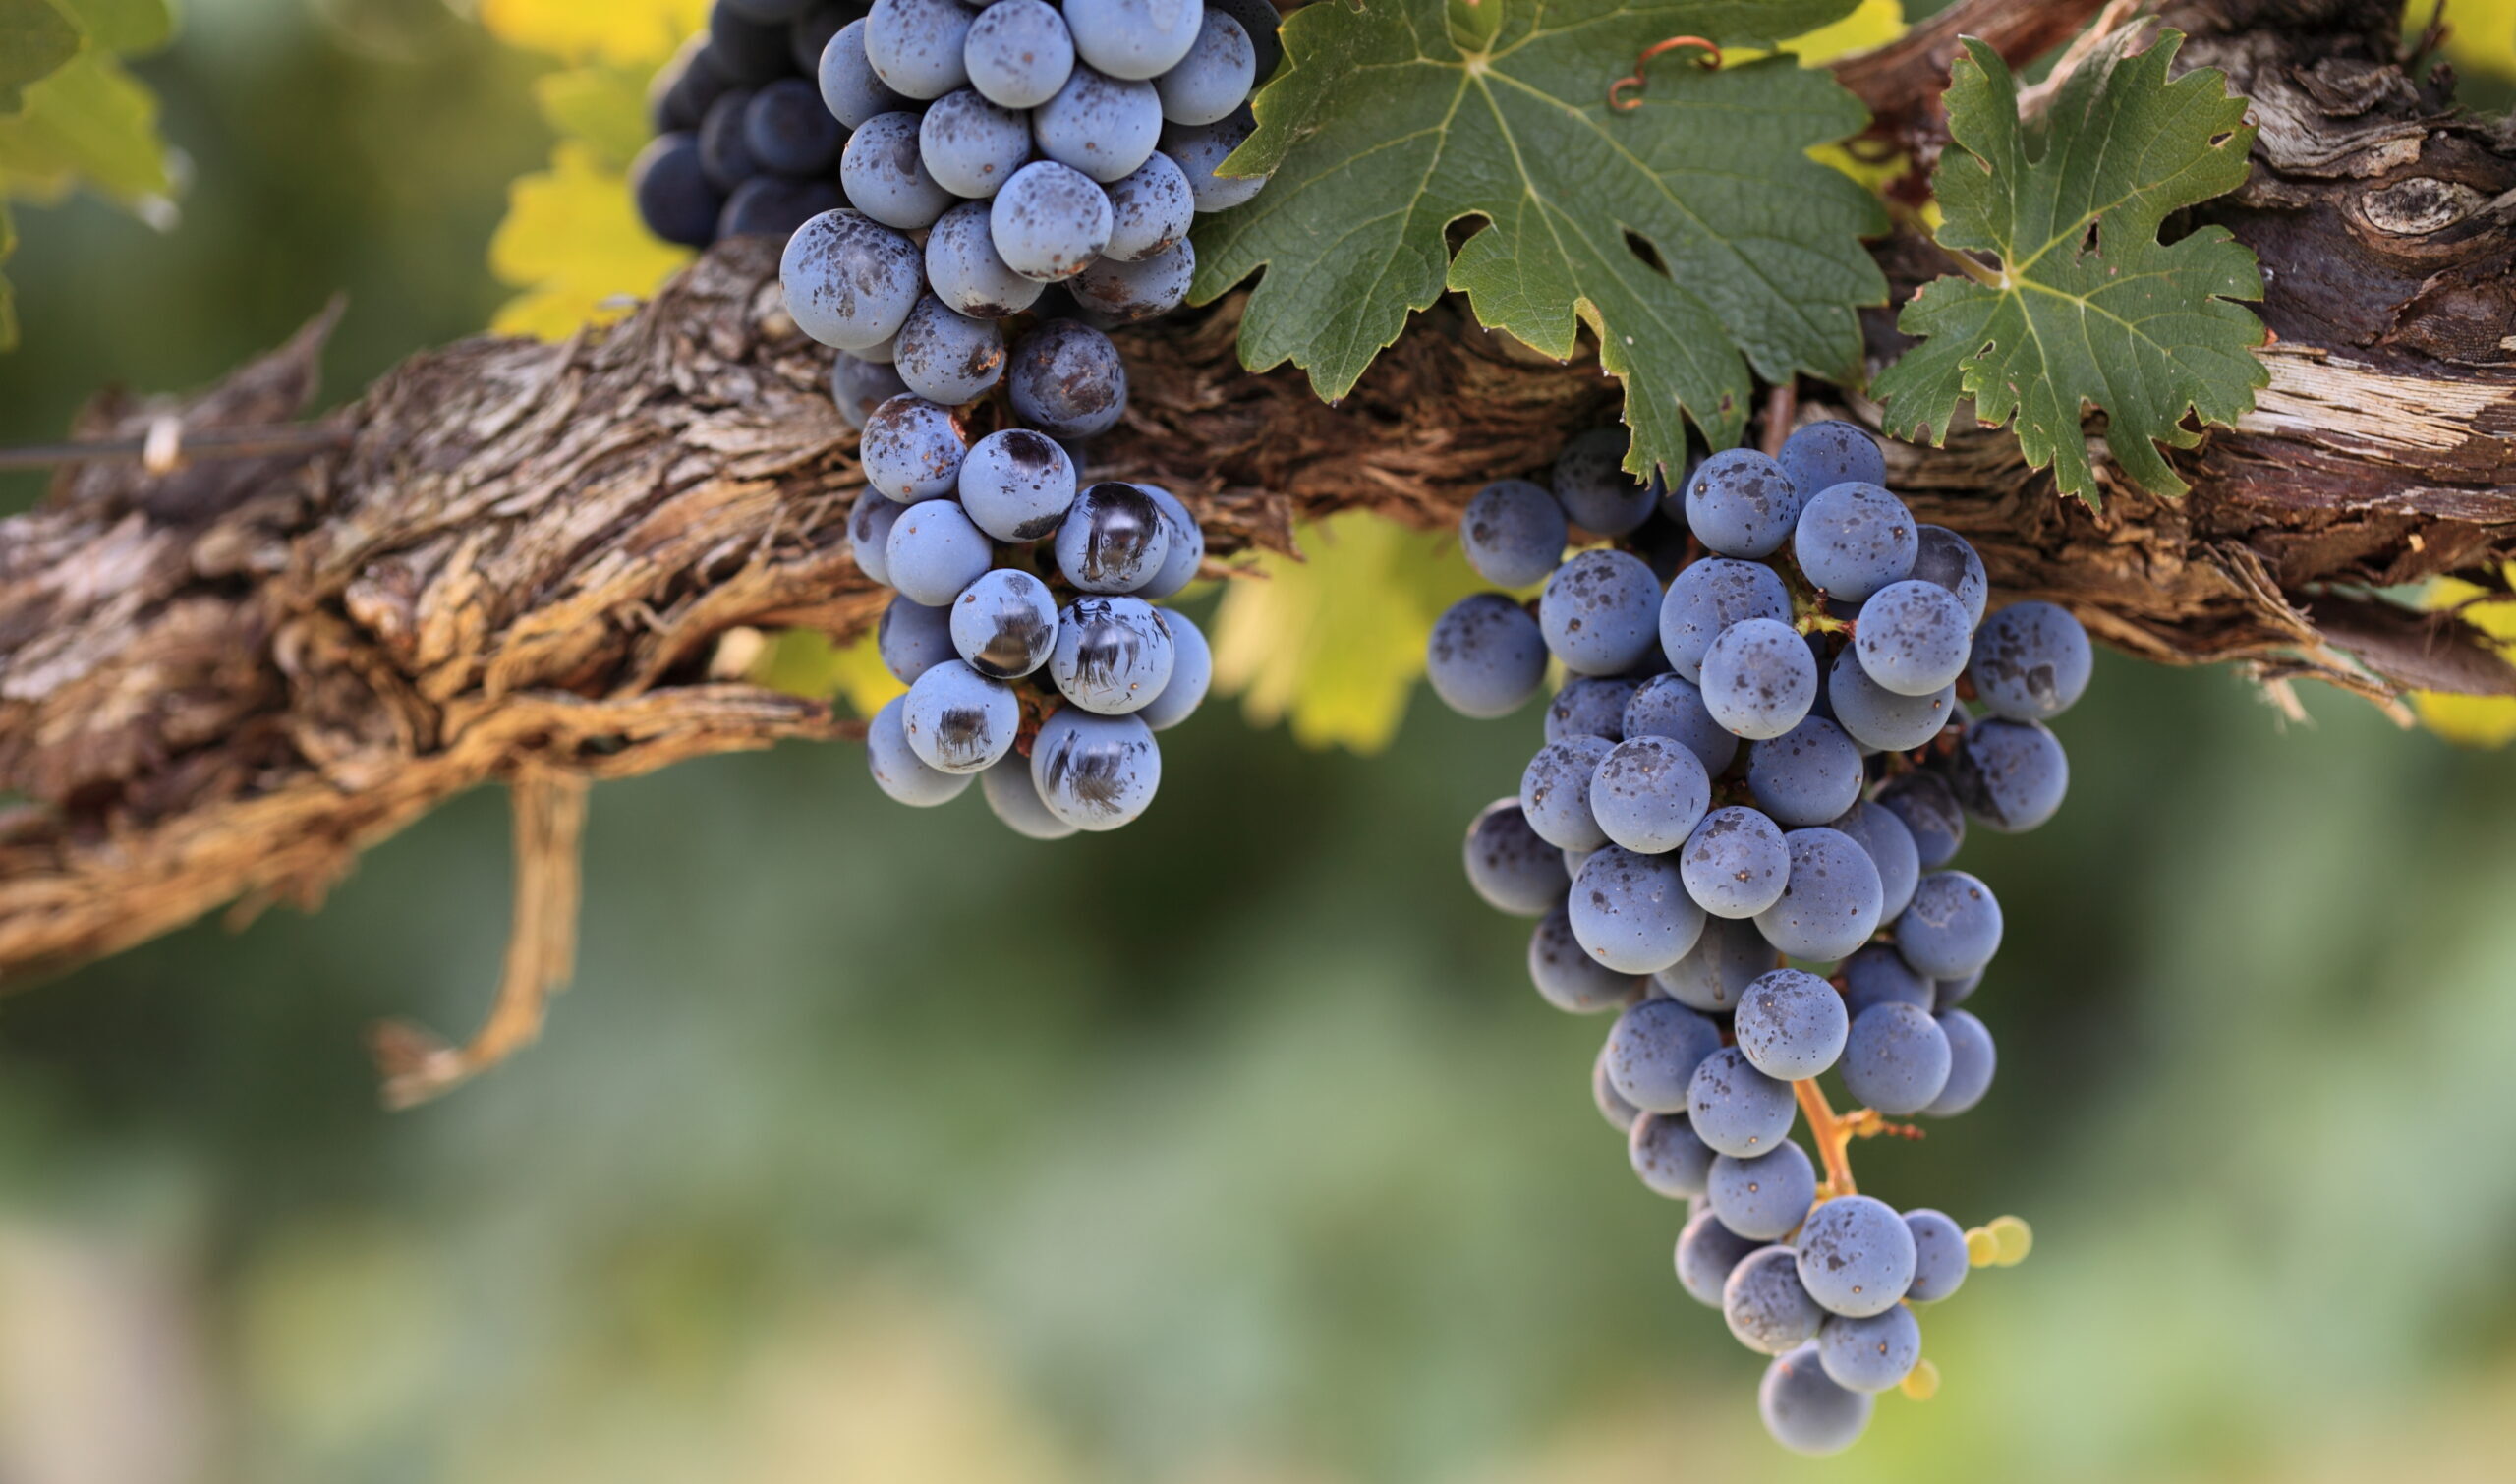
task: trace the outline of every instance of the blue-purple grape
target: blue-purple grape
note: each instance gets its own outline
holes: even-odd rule
[[[962,53],[976,14],[955,0],[876,0],[866,18],[863,44],[874,73],[889,88],[910,99],[937,99],[969,81]]]
[[[1981,972],[1996,954],[2003,933],[2003,919],[1997,899],[1980,880],[1963,871],[1942,871],[1920,878],[1907,910],[1896,920],[1895,935],[1899,952],[1916,972],[1934,980],[1959,979]]]
[[[1172,641],[1174,660],[1171,676],[1156,699],[1137,713],[1158,733],[1184,722],[1203,703],[1211,685],[1213,673],[1212,651],[1201,630],[1183,614],[1168,608],[1156,608],[1155,614]]]
[[[1043,283],[1014,272],[998,254],[993,241],[990,203],[970,200],[945,211],[930,231],[924,252],[926,270],[934,295],[960,314],[982,318],[1001,319],[1029,309],[1046,289]]]
[[[1107,247],[1114,223],[1109,198],[1091,178],[1054,159],[1043,159],[1023,166],[1001,190],[992,206],[991,237],[1000,258],[1017,273],[1044,282],[1061,281],[1082,272]]]
[[[1785,835],[1791,861],[1788,883],[1780,898],[1754,919],[1767,940],[1789,956],[1813,961],[1832,961],[1848,956],[1877,930],[1884,890],[1875,865],[1853,839],[1829,828],[1796,829]]]
[[[980,774],[981,791],[991,811],[1012,830],[1033,840],[1051,841],[1074,835],[1077,828],[1055,815],[1040,797],[1027,758],[1009,757]]]
[[[1690,1082],[1698,1066],[1721,1048],[1721,1031],[1709,1018],[1669,999],[1653,997],[1627,1007],[1612,1028],[1605,1047],[1611,1082],[1623,1098],[1648,1113],[1683,1113],[1687,1110]]]
[[[1692,948],[1702,930],[1704,914],[1687,893],[1674,861],[1665,856],[1641,854],[1611,844],[1596,851],[1575,874],[1568,906],[1576,939],[1598,961],[1627,974],[1650,974],[1677,963]]]
[[[1808,715],[1818,693],[1818,672],[1806,641],[1789,625],[1772,619],[1751,618],[1724,630],[1704,656],[1700,683],[1707,712],[1726,729],[1743,738],[1758,740],[1785,735]]]
[[[1952,790],[1969,815],[1999,832],[2012,833],[2035,828],[2057,812],[2069,788],[2068,759],[2055,736],[2038,722],[1986,717],[1968,727],[1951,770]]]
[[[1195,205],[1185,175],[1170,156],[1157,151],[1132,173],[1105,188],[1112,211],[1112,228],[1102,256],[1108,259],[1126,263],[1156,257],[1187,240]]]
[[[989,570],[993,556],[993,545],[957,505],[949,500],[930,500],[911,506],[895,523],[886,543],[886,561],[892,584],[903,596],[932,607],[946,607]]]
[[[1184,57],[1154,79],[1164,119],[1178,125],[1206,125],[1227,118],[1248,98],[1256,78],[1256,49],[1238,20],[1210,7],[1203,15],[1198,33]]]
[[[1899,1001],[1928,1012],[1935,1006],[1935,984],[1910,967],[1889,943],[1871,943],[1860,948],[1844,962],[1845,989],[1843,999],[1846,1011],[1854,1019],[1872,1005]]]
[[[824,175],[836,163],[846,132],[823,102],[815,86],[798,78],[782,78],[764,86],[750,101],[744,114],[744,138],[749,153],[764,171],[792,178]]]
[[[1850,1022],[1843,999],[1828,982],[1804,971],[1785,967],[1772,970],[1751,983],[1741,996],[1734,1025],[1737,1046],[1758,1071],[1784,1082],[1813,1079],[1835,1064],[1846,1044]],[[1732,1224],[1745,1234],[1756,1234]]]
[[[1855,1018],[1840,1064],[1843,1082],[1850,1095],[1883,1114],[1904,1115],[1921,1112],[1942,1094],[1952,1066],[1949,1039],[1927,1011],[1900,1002],[1884,1002],[1867,1008]]]
[[[1050,436],[1028,428],[1008,428],[987,435],[969,448],[956,475],[956,487],[960,503],[976,525],[998,541],[1019,543],[1039,541],[1058,532],[1078,495],[1073,466],[1064,449]]]
[[[1205,540],[1201,525],[1180,499],[1158,485],[1138,483],[1136,486],[1152,499],[1161,512],[1167,539],[1163,562],[1153,577],[1135,591],[1147,599],[1162,599],[1179,593],[1195,580],[1205,556]]]
[[[818,71],[819,87],[825,105],[838,122],[850,130],[860,128],[872,118],[906,107],[912,100],[888,86],[875,71],[868,56],[865,38],[868,23],[862,18],[848,22],[829,41],[823,52]]]
[[[930,295],[911,314],[894,339],[894,371],[911,392],[941,406],[958,406],[975,400],[994,387],[1001,377],[1006,355],[1001,330],[994,320],[964,316]]]
[[[1567,909],[1559,905],[1547,913],[1532,934],[1527,957],[1531,980],[1543,999],[1559,1009],[1572,1013],[1587,1014],[1623,1005],[1640,991],[1641,980],[1601,966],[1574,939]],[[1603,1056],[1600,1075],[1606,1076]]]
[[[907,699],[905,695],[894,698],[878,711],[868,727],[867,752],[870,772],[877,785],[894,801],[914,807],[934,807],[950,801],[970,785],[971,775],[942,772],[923,762],[909,744],[902,717]]]
[[[1839,1454],[1857,1442],[1868,1424],[1876,1403],[1873,1396],[1844,1388],[1825,1375],[1817,1346],[1810,1342],[1771,1361],[1758,1389],[1758,1410],[1770,1436],[1788,1451],[1807,1456],[1823,1456]]]
[[[1943,866],[1959,852],[1965,837],[1965,813],[1949,784],[1936,773],[1916,771],[1893,778],[1879,790],[1875,802],[1896,815],[1906,826],[1915,843],[1920,869],[1929,870]]]
[[[1836,723],[1812,714],[1781,736],[1756,741],[1749,746],[1748,786],[1757,806],[1781,826],[1800,827],[1829,824],[1857,804],[1866,778],[1859,750]]]
[[[1427,679],[1437,696],[1455,712],[1473,718],[1490,719],[1511,713],[1533,697],[1544,681],[1548,656],[1536,619],[1502,594],[1479,593],[1455,602],[1435,623],[1427,647]]]
[[[1884,1312],[1904,1298],[1916,1265],[1912,1232],[1895,1210],[1872,1197],[1851,1194],[1826,1201],[1815,1207],[1797,1239],[1799,1277],[1811,1297],[1831,1313],[1857,1318]]]
[[[1972,1110],[1989,1090],[1997,1065],[1996,1048],[1986,1026],[1976,1017],[1961,1009],[1944,1009],[1935,1017],[1950,1048],[1950,1072],[1939,1094],[1919,1112],[1932,1116],[1954,1116]]]
[[[769,23],[745,14],[739,6],[720,0],[710,9],[708,53],[714,66],[732,82],[755,86],[783,75],[789,64],[787,34],[785,25]]]
[[[885,225],[905,231],[929,227],[956,202],[956,197],[934,178],[925,165],[919,143],[920,114],[901,111],[879,115],[852,133],[843,150],[840,175],[847,198],[857,209]]]
[[[832,210],[807,222],[786,245],[781,265],[781,281],[787,312],[805,333],[824,344],[858,354],[891,339],[920,299],[923,287],[922,257],[910,240],[855,210]]]
[[[1741,806],[1727,806],[1709,811],[1680,851],[1680,873],[1689,894],[1710,914],[1725,919],[1751,919],[1780,900],[1790,881],[1791,855],[1784,831],[1760,811]]]
[[[1523,588],[1550,577],[1559,565],[1568,536],[1567,518],[1554,496],[1542,486],[1525,480],[1503,480],[1487,485],[1472,497],[1462,513],[1459,531],[1462,551],[1471,567],[1486,580],[1504,588]]]
[[[1685,504],[1687,526],[1710,550],[1731,558],[1763,558],[1776,552],[1791,539],[1804,498],[1775,460],[1750,449],[1731,449],[1708,456],[1694,470],[1687,485]]]
[[[1607,1079],[1603,1048],[1601,1055],[1595,1058],[1591,1080],[1594,1105],[1606,1122],[1621,1136],[1630,1137],[1632,1124],[1642,1116],[1640,1110],[1634,1108],[1617,1093]]]
[[[1057,319],[1041,325],[1017,345],[1007,372],[1007,391],[1015,413],[1027,425],[1062,440],[1091,438],[1117,424],[1127,404],[1128,380],[1123,362],[1107,335],[1075,319]]]
[[[725,93],[712,104],[698,131],[699,159],[709,181],[721,193],[729,193],[762,171],[750,152],[746,128],[749,106],[758,93],[752,87],[739,87]]]
[[[1542,746],[1525,768],[1518,792],[1528,824],[1545,840],[1567,850],[1595,851],[1610,843],[1590,806],[1590,786],[1597,768],[1613,747],[1601,737],[1572,736]]]
[[[966,450],[949,409],[912,394],[905,394],[881,404],[869,417],[859,446],[859,459],[869,484],[891,499],[910,504],[944,498],[954,492]]]
[[[1911,1309],[1900,1304],[1877,1314],[1860,1318],[1831,1316],[1825,1321],[1818,1338],[1819,1360],[1829,1378],[1849,1390],[1863,1393],[1880,1393],[1899,1385],[1920,1359],[1921,1340],[1918,1324]]]
[[[1729,1155],[1716,1155],[1706,1175],[1705,1190],[1711,1210],[1724,1226],[1743,1236],[1766,1240],[1781,1239],[1801,1224],[1815,1199],[1817,1180],[1810,1159],[1796,1143],[1786,1139],[1767,1153],[1744,1161]]]
[[[1098,714],[1068,706],[1051,715],[1041,728],[1030,756],[1034,782],[1044,804],[1058,818],[1088,832],[1117,828],[1140,817],[1155,797],[1161,777],[1160,747],[1139,716]]]
[[[1141,710],[1155,699],[1169,680],[1176,657],[1170,635],[1151,606],[1135,597],[1083,597],[1066,606],[1059,618],[1048,672],[1059,691],[1077,706],[1103,715],[1122,715]]]
[[[1041,154],[1102,184],[1121,181],[1147,162],[1155,150],[1163,126],[1161,102],[1152,82],[1115,79],[1093,67],[1077,63],[1056,95],[1032,112],[1032,133]]]
[[[1859,610],[1854,648],[1863,671],[1883,689],[1908,697],[1930,696],[1952,685],[1965,670],[1972,644],[1964,603],[1951,591],[1930,582],[1910,579],[1889,584],[1868,598]]]
[[[877,624],[877,653],[885,667],[903,684],[913,684],[930,669],[956,656],[949,610],[920,604],[903,596],[895,596],[885,609]]]
[[[1615,743],[1624,740],[1623,725],[1627,708],[1639,687],[1635,681],[1608,677],[1572,676],[1558,691],[1548,706],[1544,726],[1544,740],[1552,742],[1568,735],[1593,735]]]
[[[1500,799],[1480,811],[1468,828],[1463,846],[1466,875],[1473,889],[1486,903],[1503,912],[1524,917],[1540,917],[1564,900],[1571,884],[1559,849],[1542,840],[1528,826],[1516,798]]]
[[[1621,466],[1630,443],[1626,428],[1613,425],[1584,432],[1572,439],[1553,467],[1550,481],[1557,500],[1573,523],[1597,535],[1612,538],[1628,536],[1639,528],[1656,508],[1660,494],[1651,485],[1628,475]]]
[[[1194,244],[1183,239],[1163,253],[1127,262],[1103,256],[1069,281],[1069,291],[1080,307],[1114,323],[1132,323],[1168,314],[1184,303],[1195,273]]]
[[[1696,1301],[1710,1307],[1721,1308],[1726,1281],[1740,1263],[1764,1245],[1731,1231],[1707,1209],[1696,1212],[1683,1227],[1675,1247],[1675,1269],[1682,1286]]]
[[[1988,580],[1983,563],[1974,548],[1955,532],[1933,524],[1916,526],[1918,547],[1911,578],[1948,588],[1967,609],[1970,629],[1981,623],[1988,597]]]
[[[1198,0],[1065,0],[1063,14],[1078,55],[1092,66],[1120,79],[1151,79],[1179,64],[1197,41],[1204,9]]]
[[[1057,532],[1055,551],[1059,571],[1068,583],[1087,594],[1114,595],[1132,593],[1152,582],[1161,572],[1168,554],[1169,533],[1159,506],[1141,485],[1107,480],[1089,486],[1078,494]]]
[[[1267,185],[1267,175],[1226,176],[1217,173],[1228,157],[1245,142],[1254,129],[1244,110],[1216,123],[1202,126],[1166,126],[1158,147],[1178,165],[1187,181],[1195,210],[1202,214],[1227,210],[1252,200]]]
[[[1915,522],[1903,502],[1875,484],[1839,484],[1806,497],[1796,526],[1793,546],[1795,556],[1807,580],[1834,599],[1858,602],[1889,584],[1909,578],[1919,547]]]
[[[1023,112],[995,104],[974,89],[963,86],[935,101],[924,112],[918,131],[920,159],[929,177],[953,195],[968,199],[992,198],[1031,156],[1031,126]]]
[[[1622,716],[1619,737],[1663,736],[1681,742],[1693,752],[1709,776],[1717,776],[1727,771],[1736,758],[1740,740],[1717,723],[1703,706],[1700,689],[1695,683],[1676,674],[1662,674],[1643,682],[1634,689]],[[1608,684],[1616,682],[1583,681],[1587,684]]]
[[[715,240],[727,198],[709,178],[702,164],[698,140],[694,134],[677,133],[660,136],[648,145],[631,167],[632,194],[639,215],[650,232],[667,243],[705,248]]]
[[[1860,483],[1882,486],[1886,482],[1885,458],[1875,438],[1861,428],[1848,422],[1829,420],[1809,424],[1792,432],[1776,455],[1776,462],[1797,489],[1809,496],[1842,484]]]
[[[1064,84],[1074,65],[1074,48],[1062,15],[1044,0],[1001,0],[981,10],[966,33],[963,49],[964,66],[972,86],[993,102],[1009,109],[1030,109],[1048,101]]]
[[[1651,976],[1657,990],[1692,1008],[1709,1013],[1733,1012],[1747,985],[1776,966],[1777,954],[1749,921],[1709,917],[1695,947],[1680,962]]]
[[[2092,653],[2084,627],[2068,611],[2049,603],[2029,600],[2006,607],[1986,621],[1975,636],[1970,671],[1979,700],[1995,716],[2024,721],[2046,721],[2068,710],[2084,693],[2092,672]]]
[[[1629,670],[1645,657],[1656,640],[1662,590],[1646,564],[1629,553],[1605,549],[1580,552],[1554,572],[1540,599],[1539,621],[1551,652],[1572,671],[1582,674],[1614,674]]]
[[[1858,744],[1882,752],[1907,752],[1925,746],[1959,713],[1954,684],[1920,696],[1902,696],[1877,684],[1860,663],[1856,647],[1846,647],[1834,659],[1827,675],[1825,702],[1836,722]]]
[[[1710,782],[1698,759],[1682,743],[1663,737],[1640,737],[1617,744],[1592,775],[1591,798],[1593,816],[1611,841],[1631,851],[1651,854],[1672,851],[1687,842],[1710,806]]]
[[[1688,1199],[1703,1196],[1715,1154],[1693,1134],[1683,1113],[1645,1113],[1629,1129],[1629,1157],[1631,1168],[1646,1189],[1669,1199]]]
[[[1736,1046],[1721,1049],[1703,1058],[1690,1081],[1686,1110],[1698,1136],[1718,1153],[1749,1159],[1772,1149],[1787,1136],[1796,1115],[1796,1099],[1791,1085],[1759,1073]]]
[[[885,497],[878,491],[869,489],[860,495],[850,513],[848,532],[852,555],[860,571],[878,584],[889,586],[886,558],[886,544],[891,530],[905,506]]]
[[[1711,557],[1688,565],[1675,577],[1665,595],[1660,617],[1660,642],[1676,675],[1700,686],[1702,661],[1718,636],[1735,625],[1753,619],[1766,619],[1788,624],[1794,615],[1790,596],[1780,577],[1769,567],[1757,563]]]
[[[1915,1242],[1916,1256],[1914,1276],[1904,1296],[1909,1303],[1936,1302],[1953,1294],[1964,1284],[1972,1266],[1963,1228],[1952,1218],[1936,1210],[1923,1208],[1907,1211],[1903,1217]]]
[[[726,199],[716,226],[716,237],[771,236],[784,243],[807,222],[820,214],[845,206],[845,201],[837,187],[825,180],[792,180],[776,176],[757,176],[740,184]]]
[[[903,731],[920,761],[941,771],[959,774],[974,773],[990,768],[1011,753],[1020,723],[1020,706],[1010,686],[984,676],[961,660],[951,659],[931,667],[911,685],[902,713]]]
[[[1725,1284],[1723,1308],[1732,1335],[1744,1345],[1761,1353],[1780,1355],[1813,1339],[1827,1316],[1806,1289],[1790,1247],[1770,1246],[1750,1254],[1732,1271]]]
[[[1870,859],[1880,875],[1882,891],[1881,922],[1893,922],[1911,901],[1920,871],[1918,852],[1912,835],[1899,817],[1872,801],[1861,801],[1827,826],[1851,837]]]
[[[1047,585],[1029,573],[1007,567],[988,572],[968,586],[951,605],[948,617],[949,637],[955,653],[976,671],[990,678],[1009,680],[1029,675],[1047,662],[1057,644],[1059,621],[1058,608]]]

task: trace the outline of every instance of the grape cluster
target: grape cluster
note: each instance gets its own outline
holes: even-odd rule
[[[1593,1093],[1646,1188],[1691,1205],[1675,1252],[1678,1280],[1751,1348],[1774,1356],[1759,1397],[1766,1427],[1788,1449],[1819,1455],[1850,1446],[1885,1389],[1928,1394],[1915,1306],[1947,1297],[1974,1264],[2023,1257],[2024,1226],[2009,1218],[1970,1232],[1936,1210],[1901,1211],[1853,1191],[1846,1149],[1855,1136],[1920,1131],[1888,1119],[1964,1113],[1987,1093],[1996,1061],[1990,1033],[1966,1009],[2002,940],[2001,907],[1981,880],[1950,867],[1971,822],[2004,833],[2041,825],[2063,802],[2068,763],[2046,723],[2080,699],[2092,669],[2087,634],[2064,609],[2031,600],[1984,616],[1989,588],[1980,558],[1955,532],[1918,523],[1886,487],[1884,455],[1858,427],[1830,420],[1802,427],[1773,456],[1738,449],[1702,458],[1674,490],[1624,475],[1622,428],[1583,433],[1541,483],[1506,479],[1479,491],[1461,519],[1461,544],[1481,576],[1506,589],[1545,584],[1534,603],[1478,593],[1444,613],[1429,644],[1429,681],[1451,707],[1473,717],[1509,714],[1540,692],[1552,660],[1566,672],[1517,795],[1489,805],[1468,828],[1464,863],[1473,888],[1497,909],[1539,919],[1527,958],[1538,992],[1559,1009],[1618,1014],[1593,1069]],[[1816,1080],[1830,1072],[1860,1111],[1837,1116]],[[1803,1109],[1823,1168],[1791,1136]],[[1608,540],[1565,559],[1577,532]]]
[[[1246,96],[1279,58],[1276,10],[1262,0],[1067,0],[1062,9],[1044,0],[715,0],[709,26],[658,76],[649,106],[656,138],[632,169],[634,199],[648,229],[666,241],[698,248],[743,234],[788,237],[818,215],[847,207],[902,234],[931,230],[960,203],[1008,197],[997,258],[980,252],[965,224],[949,250],[957,272],[1071,283],[1077,302],[1120,319],[1145,317],[1178,303],[1194,268],[1184,237],[1191,212],[1218,210],[1250,198],[1262,180],[1215,177],[1213,168],[1251,132]],[[984,206],[957,214],[985,242],[992,213]],[[970,294],[1001,301],[1024,291],[1002,284]]]

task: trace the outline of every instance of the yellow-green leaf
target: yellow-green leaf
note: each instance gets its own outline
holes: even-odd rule
[[[858,716],[871,717],[881,707],[907,689],[882,662],[874,636],[869,633],[842,649],[820,631],[797,629],[775,633],[746,675],[755,684],[813,700],[843,699]]]
[[[603,168],[625,169],[652,137],[646,102],[648,69],[596,65],[548,73],[534,83],[535,97],[543,116],[562,137],[585,144]]]
[[[589,323],[620,317],[632,300],[648,297],[693,255],[653,238],[638,219],[622,173],[603,167],[594,148],[565,141],[555,147],[551,170],[524,177],[511,186],[509,213],[491,240],[490,266],[501,282],[528,290],[501,309],[492,325],[499,332],[561,339]]]
[[[76,22],[91,48],[126,56],[155,50],[172,39],[176,22],[169,0],[51,0]]]
[[[156,129],[157,105],[153,95],[109,55],[91,49],[25,90],[25,107],[18,115],[0,119],[0,182],[11,196],[54,201],[85,185],[129,205],[167,196],[172,188]]]
[[[1785,43],[1783,49],[1794,53],[1803,66],[1819,66],[1846,55],[1878,47],[1901,36],[1907,29],[1902,0],[1862,0],[1850,15]]]
[[[1305,561],[1264,552],[1255,561],[1259,576],[1228,583],[1215,626],[1215,677],[1219,691],[1239,694],[1248,719],[1261,726],[1287,720],[1296,741],[1309,747],[1343,746],[1359,753],[1377,752],[1393,739],[1423,662],[1432,623],[1451,602],[1485,586],[1467,565],[1450,534],[1415,532],[1358,510],[1297,532]]]
[[[660,64],[687,38],[706,27],[710,0],[480,0],[479,13],[482,24],[504,43],[573,61],[598,60],[620,65]]]
[[[22,104],[24,87],[56,72],[80,52],[82,33],[49,0],[0,0],[0,115],[16,111]]]
[[[2452,741],[2473,746],[2499,747],[2516,740],[2516,698],[2417,691],[2409,697],[2424,725]],[[2489,590],[2458,579],[2438,579],[2423,595],[2424,605],[2433,611],[2453,610],[2459,619],[2489,640],[2511,663],[2516,663],[2516,599],[2489,596]],[[2516,563],[2502,569],[2502,580],[2516,581]]]

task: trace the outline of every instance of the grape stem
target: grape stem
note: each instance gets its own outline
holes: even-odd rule
[[[1915,1125],[1892,1122],[1872,1108],[1858,1109],[1840,1115],[1834,1113],[1816,1081],[1809,1079],[1793,1083],[1800,1106],[1808,1122],[1811,1140],[1816,1144],[1827,1177],[1819,1198],[1828,1199],[1858,1194],[1850,1163],[1849,1146],[1854,1139],[1881,1136],[1919,1140],[1925,1133]]]

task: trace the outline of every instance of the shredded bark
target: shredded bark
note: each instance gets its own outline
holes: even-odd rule
[[[89,465],[60,480],[44,507],[0,525],[0,782],[23,801],[0,814],[0,987],[136,943],[222,906],[314,905],[361,852],[455,794],[489,781],[516,785],[525,888],[499,1015],[462,1052],[404,1029],[379,1041],[397,1100],[429,1095],[529,1039],[543,999],[565,978],[581,786],[706,754],[854,734],[827,706],[720,678],[726,636],[795,625],[858,634],[885,600],[847,555],[843,519],[860,485],[850,433],[828,400],[829,354],[799,336],[779,307],[772,249],[735,242],[712,254],[621,326],[557,345],[481,338],[414,358],[325,423],[332,446],[150,474],[143,466]],[[2444,573],[2488,573],[2516,547],[2516,134],[2454,111],[2441,85],[2397,65],[2393,10],[2345,0],[2219,0],[2174,8],[2191,64],[2227,68],[2262,125],[2250,185],[2193,217],[2227,223],[2264,258],[2272,381],[2254,415],[2175,459],[2194,492],[2169,502],[2125,486],[2089,424],[2103,508],[2062,502],[2002,429],[1893,452],[1891,477],[1922,516],[1967,534],[2005,594],[2066,602],[2106,642],[2158,662],[2249,661],[2267,681],[2314,674],[2386,703],[2408,686],[2516,695],[2516,673],[2452,621],[2382,602],[2373,591]],[[1423,528],[1447,526],[1483,482],[1544,466],[1570,433],[1614,416],[1617,388],[1589,361],[1560,366],[1437,306],[1333,409],[1293,371],[1238,368],[1238,300],[1120,337],[1134,385],[1127,421],[1091,450],[1092,473],[1163,482],[1207,523],[1215,575],[1251,547],[1292,551],[1296,522],[1362,508]],[[2096,5],[1967,0],[1952,20],[1840,70],[1923,157],[1952,38],[1970,25],[2021,57],[2051,46]],[[142,437],[170,415],[194,431],[289,418],[311,396],[328,316],[203,397],[157,404],[103,398],[81,422],[83,437]],[[1940,270],[1926,246],[1900,236],[1877,249],[1899,293]],[[1770,403],[1810,417],[1827,389],[1802,385]],[[1871,319],[1873,348],[1893,355],[1892,315]]]

